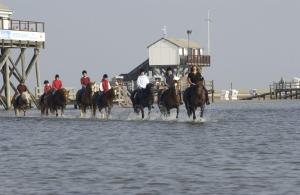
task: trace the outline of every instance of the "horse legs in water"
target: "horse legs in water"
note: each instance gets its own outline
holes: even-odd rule
[[[142,115],[142,119],[144,119],[144,110],[143,106],[140,106],[140,108]]]
[[[148,106],[148,116],[150,119],[150,116],[152,105],[150,106]]]
[[[23,109],[23,116],[26,116],[26,109]]]
[[[205,105],[201,106],[200,116],[202,119],[204,111],[204,106]]]
[[[19,116],[19,112],[18,108],[15,108],[15,115],[18,116]]]
[[[109,107],[105,107],[105,116],[106,114],[105,118],[108,119],[110,114],[110,108]]]
[[[96,115],[96,105],[92,105],[92,115],[95,119]]]
[[[86,113],[86,106],[82,105],[80,107],[80,117],[83,117]]]
[[[49,108],[47,107],[45,108],[46,114],[47,117],[49,114]]]
[[[195,107],[191,107],[191,109],[193,116],[193,120],[197,119],[196,118],[196,113],[195,115],[196,108]]]
[[[64,109],[62,105],[61,110],[61,116],[65,115],[64,114]]]
[[[179,106],[176,107],[177,114],[176,115],[176,119],[178,119],[179,111]]]
[[[111,113],[111,107],[108,107],[107,110],[107,120],[110,115]]]

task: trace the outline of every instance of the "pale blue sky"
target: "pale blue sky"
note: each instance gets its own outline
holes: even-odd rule
[[[52,80],[54,74],[59,73],[65,86],[79,87],[79,80],[82,69],[86,69],[92,79],[99,81],[101,76],[105,73],[112,75],[128,72],[148,57],[147,46],[162,36],[161,28],[166,24],[169,37],[187,38],[186,29],[193,29],[191,39],[198,42],[206,48],[207,44],[207,30],[205,21],[207,10],[211,10],[212,18],[211,33],[212,67],[204,69],[204,77],[209,80],[214,80],[218,89],[229,88],[232,81],[234,87],[239,89],[262,88],[267,88],[271,81],[279,80],[282,75],[287,81],[295,76],[300,77],[300,66],[299,43],[300,29],[299,25],[300,11],[300,1],[296,0],[186,0],[111,0],[107,1],[91,0],[51,0],[46,1],[36,0],[2,0],[1,2],[14,10],[13,18],[17,19],[43,21],[46,23],[46,49],[42,51],[40,60],[42,80],[47,79]]]

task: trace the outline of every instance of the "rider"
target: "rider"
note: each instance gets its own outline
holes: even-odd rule
[[[77,99],[80,103],[81,99],[81,96],[86,89],[87,85],[90,83],[90,79],[87,74],[87,71],[85,70],[82,71],[82,76],[80,80],[80,81],[82,88],[76,95],[76,101]]]
[[[48,93],[52,87],[48,80],[45,80],[44,83],[44,94]]]
[[[191,70],[189,74],[188,75],[187,80],[190,85],[190,87],[194,86],[195,85],[199,82],[204,82],[204,78],[201,74],[199,70],[196,65],[193,65],[191,68]],[[208,105],[210,104],[208,96],[208,92],[203,83],[203,88],[205,92],[206,100],[206,104]]]
[[[149,82],[149,78],[148,78],[146,74],[145,76],[145,71],[144,69],[140,69],[140,74],[137,79],[137,85],[138,89],[145,89],[147,85]]]
[[[41,101],[43,101],[44,97],[52,88],[52,87],[48,80],[45,80],[44,83],[44,92],[41,96]]]
[[[137,79],[137,89],[133,92],[134,96],[135,97],[138,91],[142,90],[140,89],[145,89],[148,83],[150,82],[148,77],[147,76],[146,74],[145,76],[145,71],[142,67],[140,70],[140,73]]]
[[[101,95],[102,94],[106,92],[111,89],[111,87],[110,83],[108,79],[108,75],[106,74],[104,74],[100,83],[99,90]]]
[[[170,87],[172,85],[174,78],[173,72],[170,66],[169,68],[168,66],[167,71],[165,75],[165,83],[167,87]]]
[[[55,78],[52,83],[52,87],[54,90],[53,89],[53,93],[54,95],[55,91],[62,88],[62,81],[60,79],[58,73],[57,75],[56,73]]]
[[[80,80],[82,88],[82,90],[85,90],[87,85],[90,83],[90,79],[87,74],[87,71],[85,70],[82,71],[82,76]]]
[[[25,80],[23,79],[22,78],[18,86],[17,87],[17,91],[14,96],[13,99],[17,100],[23,92],[28,91],[27,86],[25,84]]]

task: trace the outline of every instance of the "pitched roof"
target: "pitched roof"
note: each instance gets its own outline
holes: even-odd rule
[[[0,10],[2,11],[6,11],[10,12],[13,10],[10,9],[5,5],[1,3],[0,4]]]
[[[201,48],[199,44],[193,41],[186,39],[171,38],[167,37],[168,38],[164,37],[160,39],[151,44],[146,48],[148,48],[158,42],[162,40],[165,40],[179,47],[184,48],[192,48],[194,49]]]

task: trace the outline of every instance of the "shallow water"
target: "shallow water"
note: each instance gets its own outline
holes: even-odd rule
[[[30,110],[27,117],[15,117],[13,112],[0,111],[0,194],[300,194],[300,101],[246,101],[226,103],[221,102],[213,104],[207,107],[204,119],[193,122],[187,118],[183,107],[180,113],[180,119],[175,121],[175,113],[169,118],[162,118],[156,108],[148,119],[142,120],[132,113],[132,109],[123,109],[114,107],[112,117],[108,120],[92,119],[88,116],[79,119],[79,110],[68,109],[63,118],[47,117],[41,118],[38,110]]]

